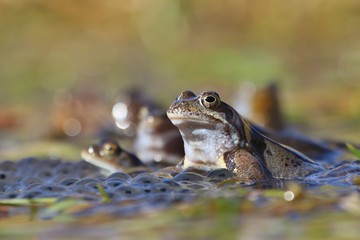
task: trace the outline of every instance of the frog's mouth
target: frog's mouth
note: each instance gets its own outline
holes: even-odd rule
[[[211,125],[215,125],[222,122],[215,118],[203,118],[187,116],[182,116],[169,114],[168,116],[173,125],[177,126],[178,127],[184,125],[189,125],[187,126],[194,125],[202,126]]]
[[[182,117],[177,117],[175,118],[170,118],[170,119],[173,124],[177,126],[177,125],[190,124],[202,124],[206,125],[207,124],[211,124],[211,120],[205,119],[196,118]]]
[[[203,130],[210,131],[214,133],[218,129],[218,125],[216,121],[211,122],[204,120],[200,119],[186,118],[177,118],[175,119],[171,119],[172,123],[179,129],[182,134],[183,138],[186,138],[191,137],[196,130]]]
[[[95,145],[91,145],[89,146],[85,149],[83,149],[81,153],[81,157],[85,160],[87,159],[85,158],[93,157],[91,158],[97,157],[95,158],[100,158],[99,149],[100,148]]]
[[[86,149],[82,150],[81,154],[81,158],[87,162],[88,162],[95,165],[99,165],[98,163],[103,161],[101,158],[99,151],[99,147],[98,147],[95,145],[91,145]]]
[[[100,151],[98,146],[94,145],[92,145],[87,148],[87,149],[82,150],[81,154],[81,158],[85,161],[102,169],[104,169],[110,172],[114,172],[119,170],[113,165],[114,165],[111,160],[109,160],[107,161],[102,158],[99,152]]]

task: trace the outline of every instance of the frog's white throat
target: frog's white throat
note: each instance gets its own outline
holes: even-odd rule
[[[208,124],[192,122],[193,123],[180,124],[177,122],[176,126],[178,127],[184,141],[185,158],[184,161],[184,168],[191,167],[201,168],[205,170],[220,168],[227,168],[223,157],[225,152],[231,151],[239,145],[239,137],[237,131],[231,126],[224,127],[226,126],[221,123],[213,124],[208,123]]]

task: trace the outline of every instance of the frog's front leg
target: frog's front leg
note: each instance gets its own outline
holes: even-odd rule
[[[237,150],[226,152],[224,155],[224,161],[226,164],[227,169],[235,173],[237,177],[243,181],[248,182],[254,182],[263,181],[267,179],[271,179],[272,177],[271,173],[264,167],[256,157],[244,149],[237,149]]]

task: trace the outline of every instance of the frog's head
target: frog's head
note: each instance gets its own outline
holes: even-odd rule
[[[179,130],[184,140],[185,154],[185,159],[184,164],[197,165],[198,168],[209,169],[224,167],[224,161],[222,160],[224,153],[230,151],[243,144],[243,141],[246,141],[243,122],[238,113],[229,105],[221,101],[219,94],[211,91],[207,91],[197,95],[190,91],[183,91],[171,105],[167,112],[168,117]]]
[[[121,154],[123,150],[115,140],[103,140],[99,144],[89,145],[85,151],[85,152],[91,155],[101,158],[111,159],[117,157]]]
[[[107,168],[102,166],[110,164],[115,164],[115,163],[120,156],[122,154],[123,150],[115,140],[103,140],[98,144],[94,144],[87,147],[81,152],[81,156],[84,160],[101,168]]]

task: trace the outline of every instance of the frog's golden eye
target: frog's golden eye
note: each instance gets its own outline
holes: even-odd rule
[[[214,92],[210,92],[212,93],[204,93],[201,99],[201,103],[204,107],[213,109],[217,107],[220,103],[220,99],[218,94]]]
[[[112,156],[116,154],[120,151],[119,146],[113,143],[105,143],[103,146],[103,147],[102,151],[103,155],[108,156]]]

